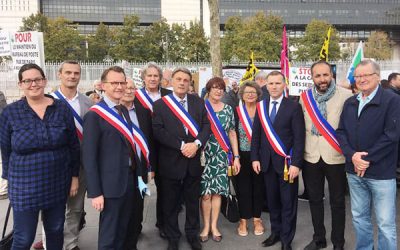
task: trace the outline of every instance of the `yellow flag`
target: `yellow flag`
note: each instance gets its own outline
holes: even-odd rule
[[[255,75],[259,70],[255,65],[254,62],[254,55],[252,50],[251,52],[249,62],[245,73],[240,81],[240,84],[247,80],[253,80],[253,79]]]
[[[329,44],[330,40],[331,31],[331,27],[329,27],[328,32],[326,36],[322,47],[320,53],[320,60],[328,61]]]

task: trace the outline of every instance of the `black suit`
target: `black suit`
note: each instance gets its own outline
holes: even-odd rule
[[[280,237],[284,245],[290,244],[294,237],[296,227],[297,207],[298,178],[291,184],[283,180],[284,158],[275,152],[269,142],[262,126],[260,122],[260,118],[257,113],[254,120],[251,148],[251,161],[260,161],[262,170],[264,177],[268,206],[270,211],[271,231]],[[301,168],[302,164],[305,141],[305,128],[303,114],[301,107],[299,104],[286,98],[283,98],[273,124],[273,128],[280,138],[287,150],[292,150],[291,159],[291,165]],[[267,98],[266,110],[269,111],[269,98]]]
[[[200,128],[196,139],[190,133],[186,134],[183,124],[179,120],[161,99],[155,102],[154,106],[153,127],[154,138],[159,142],[159,173],[161,177],[163,190],[169,190],[163,194],[163,201],[164,229],[168,239],[172,241],[178,240],[181,235],[178,223],[178,212],[180,204],[179,200],[183,191],[186,208],[186,221],[185,228],[186,236],[193,239],[198,237],[200,225],[199,220],[199,209],[200,181],[203,170],[200,163],[200,149],[193,158],[186,158],[181,152],[182,142],[193,142],[197,139],[199,139],[203,147],[209,138],[210,132],[210,126],[203,100],[195,95],[187,95],[187,104],[188,112]]]
[[[104,195],[104,208],[100,215],[98,249],[123,249],[123,243],[130,215],[127,211],[133,210],[135,183],[137,177],[129,163],[130,155],[129,146],[123,135],[115,128],[93,111],[89,111],[84,118],[84,130],[85,132],[82,145],[83,164],[87,179],[87,197],[92,198]],[[140,166],[140,161],[136,156],[132,166]],[[123,113],[125,117],[129,117],[127,110],[123,108]],[[127,119],[130,126],[131,120]]]

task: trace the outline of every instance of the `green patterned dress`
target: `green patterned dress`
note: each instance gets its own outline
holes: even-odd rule
[[[218,195],[228,196],[228,181],[227,172],[228,162],[227,153],[223,151],[221,147],[213,134],[211,134],[210,138],[207,142],[204,150],[205,154],[205,167],[202,175],[201,184],[201,195],[220,194]],[[231,106],[225,104],[223,109],[215,114],[220,121],[227,135],[228,135],[229,130],[233,130],[235,127],[234,115],[233,110]]]

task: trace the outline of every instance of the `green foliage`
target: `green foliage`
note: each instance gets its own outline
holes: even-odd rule
[[[113,42],[113,38],[112,33],[108,26],[107,26],[102,23],[101,22],[97,28],[97,29],[95,34],[91,36],[88,36],[87,40],[88,44],[88,60],[93,61],[101,61],[108,55]]]
[[[308,61],[306,60],[315,61],[319,59],[319,54],[323,45],[326,35],[328,30],[331,25],[327,21],[313,19],[306,27],[305,33],[304,37],[300,38],[296,44],[298,50],[293,53],[296,60],[301,60]],[[332,28],[330,39],[328,60],[331,61],[335,60],[340,59],[340,55],[339,38],[337,30],[333,26]]]
[[[24,31],[30,31],[47,32],[48,30],[48,25],[49,21],[47,17],[40,13],[36,13],[38,14],[32,14],[28,17],[24,17],[22,20],[23,24],[20,28],[19,31],[23,32]]]
[[[384,60],[391,59],[392,53],[392,51],[391,47],[392,43],[389,38],[387,33],[382,31],[373,31],[365,44],[364,55],[364,57],[369,58],[373,58],[379,60]]]
[[[209,43],[208,39],[206,39],[204,30],[203,29],[199,22],[190,22],[189,29],[186,29],[184,35],[184,49],[185,47],[184,53],[186,61],[197,62],[202,61],[206,61],[210,60]]]
[[[270,15],[266,15],[262,12],[258,12],[256,15],[245,19],[237,16],[233,16],[228,19],[225,25],[225,31],[221,46],[223,60],[229,60],[233,57],[236,57],[240,60],[247,60],[250,53],[250,49],[254,51],[255,60],[260,61],[276,61],[280,59],[281,43],[283,23],[281,17]]]

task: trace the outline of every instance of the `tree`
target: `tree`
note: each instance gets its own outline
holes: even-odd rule
[[[36,13],[38,14],[32,14],[28,17],[24,17],[22,20],[22,24],[23,23],[19,30],[19,31],[23,32],[26,31],[30,31],[47,32],[48,30],[48,22],[49,22],[48,18],[44,15],[40,13]]]
[[[222,64],[220,40],[220,29],[219,6],[219,0],[208,0],[210,13],[210,29],[211,33],[210,38],[210,46],[211,60],[212,70],[213,76],[217,76],[222,77]]]
[[[296,60],[301,60],[308,61],[306,60],[315,61],[319,59],[319,54],[324,42],[328,29],[331,25],[326,21],[313,19],[306,27],[305,33],[304,37],[300,38],[296,44],[295,44],[298,50],[293,53]],[[339,59],[340,59],[340,55],[339,38],[337,30],[333,26],[332,28],[329,46],[329,60],[333,61]]]
[[[167,50],[169,61],[177,62],[181,62],[185,61],[184,46],[184,37],[185,25],[179,24],[173,23],[175,24],[172,24],[169,32],[167,38]]]
[[[109,51],[112,45],[113,41],[112,33],[108,26],[107,26],[102,23],[101,22],[98,26],[95,34],[87,38],[88,46],[88,60],[95,61],[102,61],[108,54],[109,56]]]
[[[185,30],[184,35],[184,45],[185,49],[184,52],[186,61],[195,62],[204,61],[208,61],[210,58],[210,54],[209,52],[210,48],[209,43],[205,35],[204,29],[202,27],[199,22],[190,22],[189,28]]]
[[[149,28],[145,29],[143,35],[145,43],[142,45],[147,48],[145,50],[146,56],[148,61],[168,61],[168,40],[169,42],[168,36],[172,34],[170,34],[170,27],[165,18],[163,18],[157,22],[154,22]]]
[[[364,55],[367,58],[373,58],[379,60],[386,60],[391,58],[392,54],[392,48],[391,50],[392,43],[389,38],[387,33],[382,31],[375,31],[373,32],[372,32],[367,41],[365,44]]]
[[[278,61],[280,57],[281,45],[281,38],[283,23],[281,17],[270,15],[266,16],[263,12],[259,12],[254,16],[243,19],[239,17],[235,16],[228,18],[228,19],[225,25],[225,35],[222,42],[223,52],[223,60],[229,60],[234,57],[238,58],[240,60],[247,60],[251,50],[254,51],[255,60],[270,61]]]

